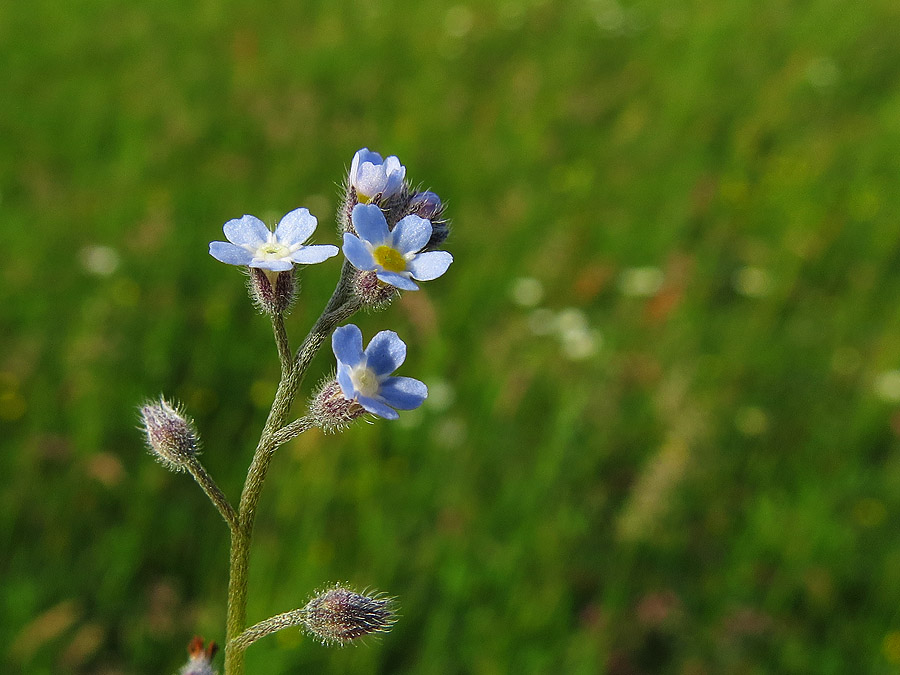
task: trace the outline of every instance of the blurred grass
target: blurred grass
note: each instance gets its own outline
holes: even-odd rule
[[[198,489],[148,460],[136,431],[135,405],[160,391],[185,401],[205,437],[205,464],[235,498],[278,375],[270,330],[246,303],[241,275],[206,256],[224,221],[247,212],[274,220],[300,204],[320,217],[319,242],[329,242],[341,173],[362,145],[402,158],[411,176],[441,193],[455,222],[452,272],[384,312],[358,318],[366,336],[390,326],[410,344],[405,372],[445,395],[395,424],[360,425],[338,437],[308,434],[280,451],[263,499],[252,568],[251,621],[301,605],[316,588],[336,579],[397,594],[403,615],[393,633],[367,647],[332,651],[286,631],[249,651],[249,672],[534,673],[891,673],[900,669],[900,373],[900,47],[897,3],[781,2],[474,2],[193,3],[34,0],[0,5],[0,275],[0,640],[4,673],[166,673],[176,671],[192,633],[222,640],[228,534]],[[289,324],[297,341],[329,294],[338,268],[325,264],[303,272],[304,295]],[[511,294],[522,277],[539,281],[540,307],[517,304]],[[308,386],[331,366],[323,353]],[[562,320],[569,333],[543,334]]]

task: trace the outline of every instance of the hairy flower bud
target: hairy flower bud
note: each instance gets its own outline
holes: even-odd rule
[[[400,295],[397,288],[378,279],[376,271],[358,271],[352,281],[352,290],[366,308],[379,310],[384,308]]]
[[[216,671],[212,669],[212,660],[218,650],[218,646],[214,641],[210,641],[204,649],[204,640],[200,637],[194,637],[188,645],[189,660],[187,664],[179,671],[179,675],[216,675]]]
[[[315,421],[317,426],[330,433],[344,430],[353,421],[365,414],[366,410],[356,401],[346,399],[339,384],[335,378],[331,377],[323,381],[310,403],[309,409],[310,415]]]
[[[145,439],[149,450],[166,468],[175,471],[183,471],[199,450],[199,437],[192,421],[182,411],[168,403],[163,397],[159,401],[149,402],[140,408],[140,412]]]
[[[432,235],[423,250],[435,250],[447,239],[450,229],[449,221],[444,216],[444,206],[438,195],[430,191],[425,191],[414,194],[410,199],[407,213],[415,214],[430,221],[432,228]]]
[[[298,284],[293,269],[279,272],[249,267],[249,289],[252,300],[260,311],[271,316],[282,314],[289,310],[296,297]]]
[[[408,213],[412,213],[429,220],[439,217],[443,210],[443,205],[438,195],[431,191],[423,191],[415,194],[410,198]]]
[[[334,644],[342,646],[367,635],[388,632],[396,621],[393,599],[378,593],[371,595],[359,594],[337,584],[313,597],[303,610],[304,624],[309,631],[324,644]]]

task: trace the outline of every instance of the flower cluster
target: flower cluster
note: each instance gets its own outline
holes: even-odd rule
[[[446,272],[453,260],[451,253],[434,249],[446,239],[449,229],[441,199],[432,191],[413,192],[405,181],[406,169],[395,155],[385,158],[365,147],[354,155],[345,187],[342,252],[355,270],[352,282],[355,295],[363,305],[373,307],[387,303],[401,290],[419,290],[418,282],[434,280]],[[386,419],[397,419],[397,411],[419,407],[427,395],[427,386],[415,379],[390,375],[404,361],[407,345],[392,331],[380,331],[363,351],[361,330],[351,324],[335,330],[332,345],[337,361],[337,379],[325,382],[311,402],[311,411],[321,427],[329,431],[343,428],[366,411]],[[223,228],[227,242],[217,241],[210,243],[209,254],[221,262],[250,268],[250,291],[256,305],[271,315],[281,314],[290,306],[295,294],[293,271],[295,265],[321,263],[339,253],[334,245],[311,245],[306,243],[316,230],[317,219],[304,207],[285,214],[273,232],[259,219],[250,215],[228,221]]]

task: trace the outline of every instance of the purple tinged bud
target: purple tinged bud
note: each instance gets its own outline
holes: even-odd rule
[[[149,451],[167,468],[173,471],[183,471],[199,452],[200,441],[192,420],[180,409],[169,404],[163,397],[159,401],[149,402],[140,408],[142,426]]]
[[[189,660],[187,664],[179,671],[179,675],[216,675],[216,671],[212,670],[212,660],[218,650],[218,646],[214,641],[210,641],[206,647],[204,647],[204,640],[200,637],[194,637],[188,646]]]
[[[367,635],[389,632],[396,621],[393,599],[378,593],[367,595],[354,592],[337,584],[312,598],[303,610],[305,626],[309,632],[323,643],[343,646]]]
[[[412,196],[409,203],[409,212],[417,215],[423,218],[430,220],[436,216],[439,216],[443,209],[442,203],[438,195],[431,191],[419,192]]]
[[[293,269],[280,272],[275,272],[250,266],[249,271],[249,292],[254,303],[260,311],[271,316],[280,315],[288,311],[296,298],[298,285]]]
[[[366,414],[366,410],[356,401],[346,399],[339,384],[333,376],[322,383],[310,403],[309,409],[310,415],[315,421],[316,425],[328,433],[342,431],[348,427],[353,421]]]
[[[412,196],[408,206],[408,212],[429,220],[432,226],[432,235],[422,250],[426,251],[438,249],[448,237],[450,230],[450,223],[444,216],[444,205],[437,194],[431,191],[423,191]]]

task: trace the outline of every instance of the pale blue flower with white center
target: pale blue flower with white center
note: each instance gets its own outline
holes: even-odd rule
[[[332,337],[332,347],[337,360],[337,380],[345,398],[359,403],[366,411],[386,419],[398,419],[397,410],[410,410],[420,406],[428,394],[427,386],[417,379],[390,375],[404,362],[406,355],[406,345],[394,331],[381,331],[375,335],[364,350],[361,331],[355,324],[348,324],[335,330]]]
[[[351,219],[358,236],[350,233],[344,233],[343,253],[358,270],[375,272],[378,279],[403,290],[418,290],[418,285],[412,280],[425,281],[432,280],[444,274],[453,260],[452,255],[445,251],[422,251],[432,237],[432,226],[430,221],[413,214],[407,215],[398,222],[393,230],[389,230],[385,217],[380,208],[373,204],[365,205],[359,204],[353,208]]]
[[[384,200],[399,192],[404,182],[406,169],[395,155],[383,159],[379,153],[371,151],[367,148],[363,148],[356,152],[352,161],[349,176],[349,184],[355,189],[359,202],[366,204],[377,196]]]
[[[211,256],[224,263],[258,268],[278,272],[290,270],[294,264],[312,264],[321,262],[338,254],[338,247],[331,245],[305,245],[306,240],[313,234],[317,226],[317,219],[305,208],[298,208],[285,215],[273,233],[260,219],[250,215],[228,221],[222,228],[229,242],[215,241],[210,243],[209,252]]]

